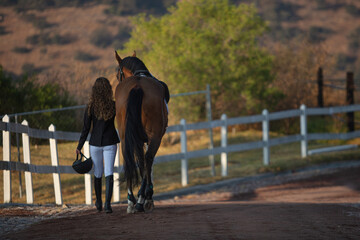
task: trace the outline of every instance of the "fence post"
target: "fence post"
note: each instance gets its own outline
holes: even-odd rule
[[[222,114],[221,119],[222,120],[224,125],[222,126],[221,127],[221,147],[225,149],[227,147],[227,118],[226,114]],[[227,151],[225,150],[221,153],[221,174],[223,177],[227,176],[228,172],[228,166]]]
[[[12,202],[12,190],[11,173],[10,169],[8,170],[3,170],[3,174],[4,194],[4,203],[8,203]],[[2,136],[3,134],[3,161],[6,161],[10,163],[11,159],[11,149],[10,132],[8,131],[3,131]],[[5,115],[2,119],[3,122],[10,122],[10,119],[8,115]]]
[[[86,173],[87,174],[84,174],[85,192],[85,204],[90,205],[92,204],[92,186],[91,175],[90,173]],[[89,141],[85,141],[84,146],[84,155],[90,157],[90,150]]]
[[[306,107],[303,103],[300,108],[301,111],[300,120],[301,140],[301,157],[303,158],[307,157],[308,146],[307,145],[307,118]]]
[[[323,98],[323,72],[321,67],[319,67],[317,76],[318,90],[318,107],[324,107]]]
[[[20,157],[20,152],[19,139],[19,135],[16,131],[16,137],[17,153],[17,159],[19,163],[21,162]],[[22,191],[23,187],[22,186],[22,182],[21,171],[18,172],[19,178],[19,197],[22,198]],[[17,117],[16,113],[15,116],[15,123],[18,124]]]
[[[26,171],[24,172],[25,180],[26,195],[27,203],[29,204],[33,204],[33,199],[34,201],[33,195],[33,191],[32,174],[30,171]],[[30,146],[29,135],[26,133],[22,133],[23,153],[24,163],[27,164],[31,164],[31,159]],[[25,120],[23,120],[21,124],[27,126],[28,126],[28,122]]]
[[[353,105],[354,103],[354,88],[355,90],[354,81],[354,74],[351,72],[347,72],[346,79],[346,104],[349,105]],[[347,112],[347,120],[348,132],[352,132],[355,130],[354,113],[355,112]]]
[[[181,124],[183,129],[181,132],[181,153],[184,153],[184,159],[181,160],[181,178],[182,186],[186,186],[188,183],[188,161],[186,155],[187,149],[187,145],[186,126],[186,121],[185,119],[181,119],[180,124]]]
[[[58,173],[53,173],[54,188],[55,196],[55,201],[57,205],[62,205],[63,203],[61,191],[61,187],[60,174]],[[58,167],[59,165],[58,155],[57,146],[57,141],[55,138],[51,138],[49,139],[50,145],[51,160],[52,166]],[[56,129],[54,125],[52,124],[51,124],[48,129],[51,132],[55,132]]]
[[[267,111],[266,109],[262,111],[262,115],[264,116],[264,120],[262,122],[263,141],[264,142],[263,153],[263,164],[265,165],[269,165],[270,161],[269,142],[269,116],[268,109]]]
[[[211,123],[212,119],[211,99],[211,97],[210,86],[211,85],[207,84],[206,102],[207,116],[209,123]],[[216,175],[215,168],[215,164],[214,155],[210,154],[209,157],[209,162],[211,166],[211,175],[214,176]],[[209,145],[209,149],[212,150],[214,145],[213,142],[213,131],[210,125],[209,132],[209,138],[210,140]]]
[[[113,202],[120,202],[120,144],[121,143],[117,144],[117,151],[116,153],[114,166],[119,168],[119,171],[114,171],[114,178],[113,195]]]

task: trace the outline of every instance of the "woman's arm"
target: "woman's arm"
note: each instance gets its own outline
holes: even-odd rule
[[[86,140],[91,127],[91,116],[88,115],[88,108],[86,108],[84,115],[84,122],[83,127],[79,141],[77,148],[77,150],[81,150]],[[77,151],[76,151],[77,153],[79,152]]]

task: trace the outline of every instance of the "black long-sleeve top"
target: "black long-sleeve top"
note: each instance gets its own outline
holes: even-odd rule
[[[115,115],[111,118],[109,120],[97,119],[94,113],[92,108],[90,112],[90,117],[88,114],[88,108],[86,108],[84,115],[84,123],[77,149],[81,150],[86,140],[91,127],[91,123],[94,125],[92,130],[89,144],[95,146],[106,146],[115,144],[120,142],[118,135],[115,129],[114,121]]]

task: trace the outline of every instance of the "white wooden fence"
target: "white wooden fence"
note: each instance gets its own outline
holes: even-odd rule
[[[219,120],[189,124],[182,118],[179,125],[168,126],[167,133],[180,131],[181,143],[181,152],[173,154],[157,156],[154,164],[177,160],[181,160],[181,181],[183,186],[188,185],[188,159],[220,154],[221,156],[221,176],[227,176],[227,154],[233,152],[237,152],[255,149],[263,149],[263,161],[264,165],[270,164],[270,147],[295,142],[301,142],[299,151],[302,157],[312,154],[328,151],[337,150],[344,150],[358,146],[356,145],[349,145],[332,148],[319,149],[308,151],[308,141],[313,140],[330,140],[337,139],[346,140],[360,137],[360,131],[356,131],[347,133],[307,133],[307,116],[322,115],[332,115],[338,113],[353,112],[360,111],[360,105],[341,106],[326,108],[308,108],[304,105],[299,109],[270,113],[266,110],[259,115],[231,118],[227,118],[224,113]],[[9,123],[9,116],[4,116],[0,125],[0,129],[3,133],[3,161],[0,161],[0,168],[4,173],[4,203],[11,203],[11,178],[10,171],[25,171],[25,179],[27,203],[33,203],[33,199],[32,180],[31,173],[53,173],[55,196],[56,204],[63,204],[62,200],[60,174],[65,173],[76,173],[71,166],[59,166],[57,147],[57,140],[78,141],[80,133],[55,131],[55,126],[51,125],[48,131],[44,130],[33,129],[29,127],[25,120],[21,124]],[[193,151],[187,151],[187,141],[186,132],[190,130],[211,129],[217,127],[221,127],[221,146],[210,149],[205,149]],[[262,141],[249,142],[245,143],[229,145],[227,143],[227,127],[231,125],[258,123],[262,122],[263,133],[263,137]],[[36,138],[49,139],[51,152],[51,166],[44,166],[31,164],[29,137]],[[269,133],[269,128],[271,120],[276,120],[295,117],[300,117],[300,133],[283,137],[275,138],[270,138]],[[24,163],[16,162],[11,162],[10,150],[10,132],[22,134],[23,141]],[[92,184],[90,173],[84,175],[85,183],[85,204],[91,204]],[[115,163],[114,178],[119,179],[122,168],[119,163],[119,155],[117,155]],[[114,190],[113,201],[117,202],[120,201],[120,188],[119,184],[114,184]],[[89,144],[87,140],[84,146],[85,155],[90,155],[89,150]]]

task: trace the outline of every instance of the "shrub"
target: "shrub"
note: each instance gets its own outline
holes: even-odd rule
[[[30,75],[32,75],[40,73],[44,68],[39,67],[35,67],[35,65],[31,63],[25,63],[24,65],[23,63],[22,70],[23,74]]]
[[[51,8],[70,7],[76,7],[83,6],[89,3],[94,2],[94,0],[34,0],[30,1],[26,0],[0,0],[0,6],[13,6],[17,12],[25,12],[29,10],[38,10],[40,11]],[[95,1],[98,2],[102,2],[100,1]]]
[[[75,58],[75,60],[86,62],[90,62],[98,59],[100,57],[92,55],[88,53],[81,51],[77,51],[74,58]]]
[[[120,16],[127,15],[132,15],[140,13],[145,13],[155,15],[162,15],[166,13],[166,9],[176,4],[177,0],[134,0],[130,1],[126,0],[120,0],[118,1],[111,1],[110,3],[110,7],[104,11],[107,14],[122,15]]]
[[[357,58],[353,56],[349,56],[344,54],[339,54],[337,57],[337,61],[336,65],[337,70],[343,71],[346,70],[347,66],[352,65],[355,63]]]
[[[358,41],[360,37],[360,27],[358,27],[355,29],[349,34],[348,39],[349,41],[348,46],[351,51],[357,51],[360,46],[359,41]]]
[[[9,32],[9,30],[8,32],[4,26],[0,26],[0,35],[5,35],[11,32]]]
[[[354,5],[350,4],[351,5],[347,5],[345,8],[346,12],[352,16],[356,17],[360,17],[360,8],[358,8]]]
[[[30,36],[26,38],[26,42],[33,45],[44,45],[51,44],[51,37],[50,39],[49,34],[43,33],[41,34],[35,34]]]
[[[91,35],[90,38],[90,42],[94,45],[101,48],[105,48],[112,44],[113,41],[113,37],[111,33],[105,28],[97,28],[99,29],[94,30]]]
[[[65,45],[75,41],[76,39],[77,38],[69,34],[62,35],[58,34],[55,34],[52,38],[52,44],[63,45]]]
[[[57,34],[52,35],[49,33],[42,33],[38,34],[35,34],[26,38],[26,42],[33,45],[48,45],[52,44],[63,45],[68,44],[76,40],[77,39],[73,36],[69,34],[62,35],[55,33]]]
[[[51,83],[40,85],[36,82],[36,78],[25,75],[20,79],[14,79],[3,71],[3,69],[0,65],[0,87],[2,90],[2,94],[0,94],[0,102],[5,104],[0,104],[0,115],[24,112],[39,110],[43,109],[58,108],[76,105],[74,98],[66,91],[57,84]],[[73,111],[66,114],[61,114],[53,112],[40,115],[29,115],[25,117],[31,127],[34,128],[47,129],[51,122],[57,126],[61,126],[61,130],[72,131],[77,124],[75,118],[75,112]],[[18,119],[20,123],[22,120]]]
[[[35,28],[37,28],[41,30],[54,26],[56,24],[52,24],[47,21],[45,17],[41,17],[37,16],[34,14],[26,14],[22,16],[23,20],[28,21],[26,22],[31,22]]]
[[[317,9],[320,10],[337,10],[343,7],[344,7],[345,4],[344,3],[340,3],[340,1],[338,1],[335,3],[330,3],[326,1],[328,0],[318,0],[314,1],[317,3]]]
[[[312,43],[319,43],[325,41],[327,37],[333,33],[333,32],[331,29],[322,27],[312,26],[309,30],[308,35],[309,41]]]
[[[16,53],[19,53],[23,54],[28,53],[32,51],[32,49],[25,47],[14,47],[12,51]]]
[[[115,37],[115,40],[113,42],[113,46],[115,49],[119,49],[124,47],[124,44],[128,41],[131,36],[130,34],[131,28],[129,26],[125,25],[121,25],[118,30],[118,32]]]
[[[284,28],[280,25],[276,25],[271,28],[271,33],[270,31],[271,37],[272,35],[274,39],[278,39],[283,42],[287,42],[289,40],[303,36],[304,32],[303,30],[297,27],[294,27]]]

